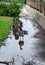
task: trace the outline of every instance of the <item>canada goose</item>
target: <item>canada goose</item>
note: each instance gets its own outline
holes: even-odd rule
[[[23,31],[19,31],[19,36],[25,37],[24,36],[24,32]]]
[[[24,41],[19,40],[21,41],[19,41],[20,49],[23,50],[22,47],[24,45]]]

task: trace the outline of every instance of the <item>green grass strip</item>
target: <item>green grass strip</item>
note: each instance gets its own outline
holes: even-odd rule
[[[4,40],[8,35],[10,32],[11,27],[13,18],[11,17],[0,16],[0,41]]]

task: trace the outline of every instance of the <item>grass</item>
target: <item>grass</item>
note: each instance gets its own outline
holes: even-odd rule
[[[11,17],[0,16],[0,41],[4,40],[7,36],[8,38],[8,35],[10,32],[11,27],[13,18]]]

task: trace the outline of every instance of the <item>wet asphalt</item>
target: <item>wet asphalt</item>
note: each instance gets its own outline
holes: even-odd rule
[[[0,52],[0,61],[11,61],[13,57],[15,61],[14,64],[16,65],[20,65],[18,64],[22,65],[24,61],[25,62],[32,61],[32,59],[35,63],[35,65],[37,64],[38,65],[45,65],[45,35],[44,31],[41,26],[37,23],[35,23],[37,22],[32,19],[28,19],[26,14],[21,15],[23,14],[21,14],[20,18],[19,18],[21,22],[22,20],[23,25],[22,30],[24,30],[28,31],[28,34],[23,36],[22,38],[19,37],[18,41],[17,39],[16,41],[15,37],[13,33],[13,30],[11,30],[11,32],[7,39],[4,41],[6,45],[1,47]],[[22,45],[22,51],[20,48],[19,41],[21,40],[25,43]]]

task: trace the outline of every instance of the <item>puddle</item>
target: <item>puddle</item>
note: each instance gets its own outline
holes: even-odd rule
[[[28,61],[32,61],[32,62],[34,61],[36,63],[35,65],[39,64],[38,65],[45,65],[45,62],[44,61],[45,61],[45,47],[44,44],[45,44],[45,39],[44,40],[40,38],[35,38],[35,37],[33,37],[35,34],[38,33],[40,30],[38,28],[35,27],[35,25],[33,25],[33,22],[31,20],[27,20],[28,19],[20,18],[20,21],[22,21],[23,22],[23,26],[22,29],[24,31],[25,30],[25,31],[28,31],[28,34],[21,37],[19,36],[18,40],[16,40],[14,34],[13,34],[13,31],[11,31],[11,34],[9,35],[9,38],[8,38],[5,40],[6,46],[2,46],[0,50],[0,61],[11,61],[13,57],[15,62],[14,62],[14,65],[23,65],[23,63],[28,62]],[[20,42],[22,42],[20,43]],[[32,61],[32,60],[34,60]],[[44,54],[44,55],[43,55]],[[44,57],[44,58],[43,57]],[[26,65],[26,64],[25,64]]]

